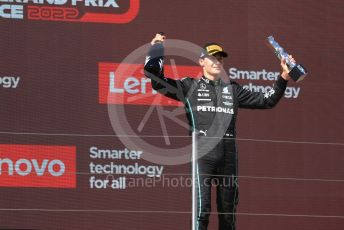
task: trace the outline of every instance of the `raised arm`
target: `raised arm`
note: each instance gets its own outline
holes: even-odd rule
[[[288,73],[289,71],[286,64],[285,60],[281,61],[282,72],[275,83],[272,89],[268,92],[263,93],[257,92],[252,92],[249,90],[243,88],[243,87],[236,83],[233,84],[233,87],[238,100],[239,106],[241,108],[262,109],[266,109],[273,108],[279,101],[283,95],[290,77]],[[294,60],[291,56],[289,57]]]
[[[144,68],[145,76],[151,79],[152,87],[160,93],[170,98],[180,101],[184,101],[184,96],[187,91],[190,79],[176,80],[169,78],[164,76],[164,46],[163,44],[166,38],[164,34],[161,33],[156,35],[151,42],[151,46],[146,57]]]

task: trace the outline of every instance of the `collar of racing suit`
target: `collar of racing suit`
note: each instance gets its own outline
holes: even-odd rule
[[[202,76],[202,80],[209,84],[214,85],[212,86],[217,86],[222,84],[222,83],[221,79],[214,81],[213,81],[209,79],[204,76]]]

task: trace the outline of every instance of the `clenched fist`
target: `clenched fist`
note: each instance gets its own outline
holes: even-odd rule
[[[154,45],[156,43],[163,43],[166,39],[166,37],[163,32],[159,32],[161,33],[157,33],[153,39],[152,38],[151,45]]]
[[[287,80],[287,81],[291,79],[291,77],[289,75],[289,70],[285,59],[282,59],[281,62],[282,71],[281,75],[283,79]],[[290,58],[292,62],[296,62],[294,58],[290,55],[289,54],[289,58]]]

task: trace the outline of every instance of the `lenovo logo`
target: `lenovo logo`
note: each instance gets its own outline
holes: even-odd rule
[[[76,148],[68,146],[53,146],[31,145],[0,145],[0,186],[5,187],[51,187],[72,188],[76,188]]]
[[[150,79],[145,77],[143,71],[143,64],[134,64],[112,63],[99,63],[99,103],[104,104],[122,104],[145,105],[181,106],[182,104],[179,102],[159,94],[152,88]],[[178,79],[187,76],[193,76],[195,77],[199,75],[201,70],[198,66],[173,66],[165,65],[164,68],[165,75],[171,78]]]
[[[2,167],[3,165],[7,165],[8,171],[8,175],[12,175],[16,174],[22,176],[27,176],[31,174],[35,174],[38,176],[44,176],[45,173],[48,173],[53,176],[61,176],[64,174],[65,170],[65,165],[61,160],[55,159],[49,162],[49,160],[48,159],[44,159],[41,164],[37,159],[20,159],[14,163],[11,159],[5,158],[7,159],[0,159],[0,176],[2,173]]]

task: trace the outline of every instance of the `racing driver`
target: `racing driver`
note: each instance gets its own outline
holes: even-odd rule
[[[236,133],[235,124],[239,108],[260,109],[266,109],[273,108],[279,101],[283,95],[290,78],[285,60],[281,61],[282,72],[270,91],[263,93],[249,91],[237,83],[220,78],[223,72],[223,61],[228,55],[219,44],[211,43],[204,46],[199,57],[199,63],[204,75],[198,79],[187,77],[180,80],[175,80],[164,76],[164,43],[166,36],[162,33],[158,33],[153,39],[144,65],[145,75],[151,79],[152,87],[160,93],[170,98],[183,102],[186,108],[188,119],[191,129],[197,133],[200,139],[197,144],[198,148],[197,175],[198,203],[197,228],[201,230],[207,229],[211,210],[211,181],[217,180],[216,186],[217,194],[217,207],[220,230],[235,230],[235,213],[238,200],[238,186],[237,179],[238,161],[235,141]]]

